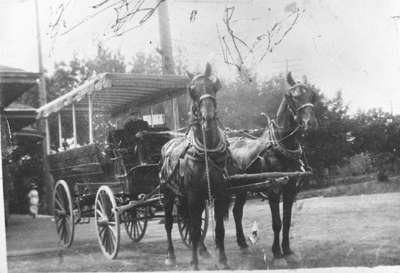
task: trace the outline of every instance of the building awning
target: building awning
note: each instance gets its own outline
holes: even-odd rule
[[[4,108],[8,106],[12,102],[22,95],[25,92],[37,88],[37,83],[39,76],[37,73],[26,72],[26,71],[19,69],[0,65],[0,108]]]
[[[37,113],[35,108],[22,104],[13,102],[4,111],[6,117],[10,125],[11,132],[15,132],[35,122],[36,122],[36,117]]]
[[[94,112],[108,113],[114,116],[127,111],[133,107],[142,107],[156,104],[181,95],[186,92],[186,87],[189,82],[187,77],[171,75],[149,75],[126,73],[103,73],[66,94],[50,102],[38,109],[38,113],[37,118],[49,117],[50,114],[65,110],[70,111],[73,103],[77,112],[86,114],[88,111],[88,94],[92,99]]]

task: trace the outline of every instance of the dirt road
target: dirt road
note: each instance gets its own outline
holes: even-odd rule
[[[301,259],[299,263],[292,263],[287,266],[291,268],[308,267],[357,266],[400,265],[400,193],[388,193],[330,198],[312,198],[298,201],[294,206],[293,225],[291,235],[292,248]],[[178,259],[176,268],[167,268],[164,264],[166,249],[165,232],[163,226],[156,221],[151,222],[145,237],[140,243],[134,245],[122,231],[121,248],[118,258],[112,261],[105,259],[99,250],[93,224],[77,226],[76,239],[70,250],[57,249],[54,227],[49,217],[22,225],[12,219],[7,236],[7,243],[9,254],[8,263],[10,272],[57,271],[123,271],[170,270],[189,270],[190,253],[180,241],[176,228],[174,228],[175,247]],[[272,255],[270,250],[273,236],[271,228],[270,211],[266,203],[258,200],[252,200],[245,205],[244,222],[245,231],[249,232],[254,221],[258,221],[260,232],[260,241],[251,248],[252,254],[242,255],[236,245],[234,225],[232,215],[226,225],[226,246],[229,263],[232,269],[264,269],[272,267]],[[215,270],[215,259],[201,260],[200,269],[207,270]],[[214,253],[211,231],[206,242],[211,252]],[[29,254],[32,247],[42,248],[42,253],[34,255]],[[264,259],[264,251],[266,255],[266,263]]]

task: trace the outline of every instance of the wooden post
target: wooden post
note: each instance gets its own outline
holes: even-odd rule
[[[0,243],[0,272],[7,272],[7,259],[6,240],[5,219],[5,209],[4,205],[5,203],[3,198],[4,198],[3,180],[2,155],[2,130],[0,130],[0,167],[1,165],[0,170],[0,241],[4,243]],[[1,100],[0,102],[0,126],[3,126],[2,122],[2,112],[3,110],[1,106]]]
[[[75,103],[72,103],[72,110],[73,126],[73,138],[74,146],[78,145],[77,144],[77,135],[76,122],[76,118]]]
[[[43,121],[39,121],[40,129],[46,133],[42,142],[43,156],[43,185],[43,193],[44,197],[43,199],[47,209],[47,213],[52,214],[53,212],[53,181],[52,177],[50,173],[46,154],[47,155],[49,151],[50,146],[49,135],[49,129],[48,120],[46,117]],[[35,0],[34,3],[35,6],[36,20],[37,50],[38,52],[38,63],[40,76],[39,89],[39,102],[40,106],[46,105],[47,101],[46,88],[46,84],[42,59],[41,36],[40,30],[39,15],[38,0]]]
[[[59,139],[59,143],[60,151],[63,146],[62,143],[63,143],[62,132],[62,123],[61,116],[60,112],[57,113],[58,121],[58,127]]]
[[[177,131],[179,128],[178,120],[179,116],[177,109],[178,107],[177,103],[176,98],[174,98],[171,100],[172,104],[173,121],[174,129],[174,131]]]
[[[150,116],[151,126],[154,127],[153,121],[154,123],[153,116],[153,107],[154,106],[150,105],[150,110],[149,108],[150,112]]]
[[[162,56],[162,66],[163,74],[167,75],[170,74],[175,74],[174,66],[175,66],[173,58],[171,36],[170,27],[167,0],[161,3],[158,8],[159,28],[160,41],[161,49],[160,51]],[[178,103],[177,98],[173,98],[172,100],[173,124],[175,132],[179,127],[179,118]]]
[[[89,111],[88,115],[89,115],[88,119],[89,125],[89,142],[90,144],[94,143],[93,138],[93,105],[92,98],[91,94],[88,94],[88,99]]]
[[[45,135],[46,135],[45,139],[45,143],[46,149],[45,151],[48,155],[50,152],[50,135],[48,119],[49,118],[45,118],[44,122],[45,128]]]

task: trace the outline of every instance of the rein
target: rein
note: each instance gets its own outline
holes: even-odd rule
[[[299,157],[303,152],[301,145],[298,142],[298,148],[296,149],[289,149],[285,147],[282,145],[282,141],[283,141],[292,136],[300,130],[301,126],[299,125],[292,131],[289,134],[282,138],[278,139],[276,135],[277,134],[275,128],[274,129],[275,126],[279,128],[275,121],[271,121],[271,123],[269,127],[270,129],[270,136],[272,140],[272,143],[276,145],[281,152],[287,156],[292,157]]]
[[[272,120],[269,125],[270,130],[270,134],[272,141],[278,148],[281,152],[287,156],[292,157],[300,157],[303,153],[302,146],[298,143],[298,149],[289,149],[283,146],[282,142],[290,137],[294,136],[303,126],[297,122],[296,128],[292,130],[289,134],[283,137],[278,140],[276,131],[275,127],[282,129],[282,127],[277,124],[275,120]],[[289,109],[294,119],[296,120],[298,112],[305,108],[309,107],[313,108],[315,104],[311,103],[305,103],[297,107],[289,94],[285,94],[285,99],[287,103]]]
[[[215,236],[214,231],[215,223],[214,225],[213,219],[214,217],[212,213],[212,209],[214,206],[214,199],[212,198],[211,189],[211,185],[209,173],[208,156],[208,152],[206,142],[206,131],[203,124],[201,127],[202,134],[204,147],[205,165],[206,178],[207,182],[208,190],[208,206],[209,212],[211,219],[212,222],[211,222],[213,238],[215,241]]]

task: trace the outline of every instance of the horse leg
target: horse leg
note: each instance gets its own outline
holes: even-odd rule
[[[167,233],[168,248],[167,253],[167,257],[165,261],[165,265],[171,266],[175,265],[176,261],[176,256],[175,256],[171,233],[173,225],[173,210],[174,200],[175,196],[170,192],[165,194],[165,199],[164,210],[165,214],[164,219],[165,219],[164,223],[165,229]]]
[[[290,249],[289,236],[289,232],[291,223],[292,207],[294,202],[295,196],[295,192],[290,190],[290,188],[285,190],[283,190],[283,223],[282,238],[283,236],[282,243],[282,247],[283,255],[289,255],[293,254],[292,250]]]
[[[229,269],[229,267],[227,263],[227,258],[225,252],[224,242],[225,232],[223,219],[226,212],[227,205],[224,200],[219,199],[215,199],[215,206],[214,210],[215,216],[215,237],[216,247],[218,251],[218,262],[222,265],[223,269]]]
[[[238,246],[242,249],[247,249],[248,247],[248,243],[247,245],[243,230],[242,222],[243,212],[243,208],[246,201],[247,196],[247,192],[243,192],[236,195],[234,206],[232,211],[233,213],[236,229],[236,237]]]
[[[210,258],[211,256],[211,255],[208,250],[206,246],[205,245],[205,241],[204,243],[205,237],[204,240],[200,240],[199,245],[199,255],[203,258]],[[204,205],[204,209],[206,210],[207,209]],[[203,214],[201,217],[203,218]]]
[[[191,223],[190,228],[190,232],[192,243],[192,260],[191,262],[192,270],[199,270],[198,263],[198,253],[197,253],[201,237],[201,218],[204,207],[204,205],[198,205],[204,203],[199,200],[199,199],[192,196],[189,201],[189,207],[190,221]]]
[[[280,233],[282,224],[281,221],[279,205],[280,198],[280,194],[270,194],[269,197],[269,203],[271,212],[272,220],[272,227],[274,234],[274,240],[272,248],[272,253],[273,251],[274,258],[282,258],[283,256],[280,246]]]
[[[199,245],[199,255],[203,258],[207,259],[211,257],[211,255],[206,246],[205,245],[205,241],[204,243],[205,237],[204,240],[200,240]],[[204,209],[208,209],[206,206]]]

